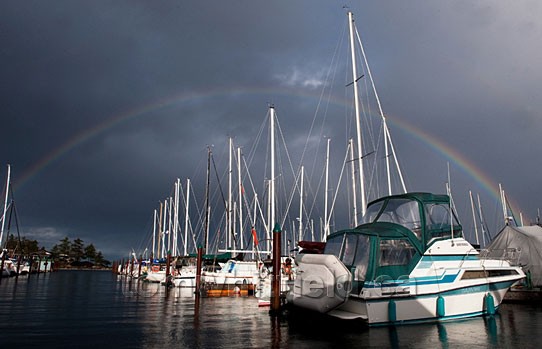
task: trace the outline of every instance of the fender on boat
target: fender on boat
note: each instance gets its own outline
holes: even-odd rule
[[[341,261],[335,255],[309,254],[301,254],[295,259],[298,266],[294,283],[293,294],[291,300],[294,305],[322,313],[326,313],[338,307],[346,301],[351,290],[351,273]]]

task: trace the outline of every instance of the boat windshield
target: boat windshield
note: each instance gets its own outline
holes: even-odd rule
[[[419,205],[417,201],[403,198],[397,198],[386,201],[386,205],[382,210],[381,208],[385,201],[382,201],[370,206],[367,211],[363,219],[366,223],[373,222],[386,222],[398,224],[407,228],[414,232],[417,237],[421,239],[421,222]]]
[[[380,201],[367,207],[366,213],[365,214],[362,218],[361,220],[361,224],[369,223],[373,223],[375,219],[380,211],[384,202],[385,201]]]
[[[425,205],[427,230],[431,232],[431,237],[443,237],[451,235],[451,223],[454,227],[454,230],[459,229],[459,223],[456,217],[452,212],[448,203],[429,203]]]

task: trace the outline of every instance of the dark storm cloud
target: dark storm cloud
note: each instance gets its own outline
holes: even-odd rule
[[[267,103],[274,103],[296,167],[315,113],[318,117],[304,164],[318,177],[324,162],[325,136],[331,136],[334,170],[340,169],[345,150],[345,127],[344,86],[348,80],[346,42],[340,42],[347,20],[341,3],[325,1],[166,1],[161,3],[136,1],[40,1],[31,2],[5,2],[0,5],[0,114],[2,118],[0,164],[12,163],[14,184],[40,161],[75,139],[83,139],[15,189],[24,231],[50,246],[64,236],[80,237],[115,257],[143,241],[153,208],[171,192],[174,179],[192,177],[201,201],[207,146],[212,145],[222,176],[227,164],[226,146],[229,135],[248,154],[267,114]],[[537,157],[542,145],[539,135],[542,128],[539,64],[542,54],[538,39],[542,33],[537,14],[542,10],[537,1],[510,2],[470,1],[439,2],[417,1],[368,1],[350,4],[372,68],[385,113],[435,137],[462,154],[497,183],[502,181],[509,194],[532,219],[540,197],[537,173],[542,172]],[[410,189],[444,192],[447,162],[450,162],[456,200],[465,203],[467,190],[479,191],[493,211],[494,203],[477,180],[403,130],[391,128],[397,139],[396,145]],[[317,104],[326,79],[335,83],[330,101]],[[122,120],[86,139],[85,134],[113,119]],[[336,65],[339,73],[329,76],[330,65]],[[262,161],[266,156],[260,153],[255,159]],[[336,48],[341,54],[333,60]]]

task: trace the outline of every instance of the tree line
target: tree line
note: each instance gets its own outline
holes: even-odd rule
[[[78,264],[82,262],[89,262],[101,266],[109,266],[111,263],[105,259],[101,251],[97,250],[92,243],[85,245],[82,239],[77,238],[72,241],[66,237],[57,244],[53,246],[50,252],[54,260],[59,264]],[[5,248],[13,255],[19,255],[29,257],[36,254],[43,255],[47,252],[44,247],[39,247],[38,241],[22,237],[16,237],[11,233],[6,240]]]
[[[13,234],[10,234],[6,241],[5,247],[8,251],[12,251],[15,254],[27,256],[38,253],[41,250],[45,251],[44,247],[39,248],[37,240],[32,240],[25,237],[20,238],[16,238]]]
[[[55,260],[61,260],[68,261],[73,264],[85,261],[93,263],[97,265],[107,266],[111,263],[105,259],[101,251],[97,250],[92,243],[85,245],[83,241],[79,237],[71,241],[66,237],[60,241],[59,244],[54,245],[51,252]]]

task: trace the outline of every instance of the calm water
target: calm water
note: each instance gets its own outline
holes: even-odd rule
[[[445,323],[373,328],[367,328],[358,323],[346,322],[325,318],[287,313],[279,317],[270,316],[267,308],[259,308],[254,297],[201,298],[198,307],[190,290],[177,288],[167,292],[163,286],[129,282],[108,272],[61,271],[50,274],[20,278],[2,279],[0,286],[0,348],[11,346],[19,348],[29,347],[52,348],[70,347],[167,348],[303,348],[356,347],[447,348],[540,347],[538,332],[542,327],[542,305],[503,304],[497,316]]]

